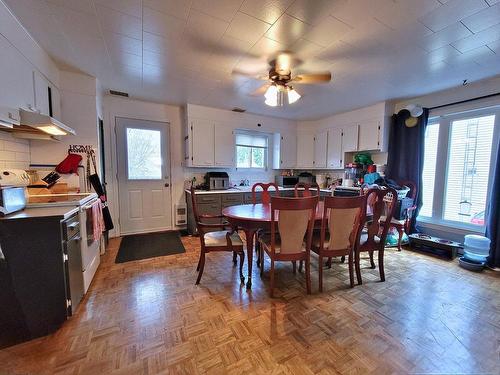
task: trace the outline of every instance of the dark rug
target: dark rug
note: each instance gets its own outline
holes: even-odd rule
[[[131,235],[127,235],[122,239],[118,253],[115,260],[115,263],[120,263],[169,255],[184,253],[185,249],[181,241],[179,231],[169,231],[167,232],[158,232],[145,234]]]

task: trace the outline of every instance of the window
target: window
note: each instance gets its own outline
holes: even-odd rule
[[[162,164],[161,141],[161,132],[158,130],[154,130],[131,128],[126,128],[128,179],[133,180],[158,180],[162,178]]]
[[[263,169],[267,168],[268,138],[266,135],[251,133],[236,133],[236,168],[254,168]]]
[[[422,192],[423,205],[419,215],[419,220],[436,222],[446,225],[459,226],[482,229],[486,223],[484,218],[490,183],[490,173],[492,156],[494,151],[494,145],[498,144],[498,135],[495,131],[495,124],[499,119],[499,108],[445,116],[430,119],[426,130],[424,164],[422,177],[423,181]]]

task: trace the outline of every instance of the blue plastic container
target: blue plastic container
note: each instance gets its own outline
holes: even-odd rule
[[[478,235],[466,235],[464,242],[464,259],[476,262],[485,263],[490,251],[490,245],[491,241],[486,237]]]

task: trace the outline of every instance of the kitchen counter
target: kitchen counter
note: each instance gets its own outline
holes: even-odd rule
[[[79,207],[71,206],[63,206],[61,207],[49,207],[29,208],[7,215],[4,217],[0,217],[0,220],[17,220],[22,219],[45,218],[57,218],[61,220],[67,219],[79,211]]]
[[[195,190],[195,195],[202,194],[218,194],[241,193],[251,193],[253,187],[249,186],[239,186],[235,187],[225,190]],[[289,188],[279,187],[279,191],[294,191],[294,188],[292,187]],[[320,192],[325,193],[332,193],[331,189],[320,189]],[[262,192],[262,188],[258,188],[255,192]],[[186,192],[190,193],[190,189],[185,189]],[[303,190],[301,187],[299,190]],[[275,191],[270,189],[269,191]]]

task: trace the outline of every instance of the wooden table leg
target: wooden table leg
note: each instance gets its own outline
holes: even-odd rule
[[[247,228],[242,230],[245,232],[246,239],[247,253],[248,262],[247,260],[248,270],[248,280],[246,285],[247,289],[251,289],[252,281],[252,276],[253,254],[253,246],[254,238],[256,230],[254,229]]]

